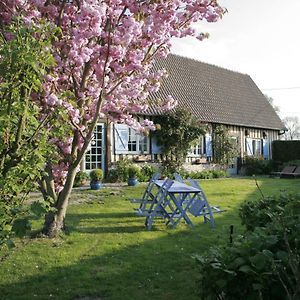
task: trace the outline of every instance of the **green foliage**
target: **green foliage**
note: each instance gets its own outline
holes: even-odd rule
[[[134,165],[131,161],[127,160],[122,160],[117,162],[115,167],[110,169],[108,174],[107,181],[108,182],[126,182],[129,177],[129,172],[133,165],[133,170],[137,166],[139,170],[136,174],[137,179],[141,182],[148,182],[154,173],[156,173],[158,170],[155,166],[148,164],[143,165],[141,168],[136,165]]]
[[[86,181],[89,177],[86,172],[82,171],[80,171],[76,174],[73,187],[78,187],[83,186]]]
[[[222,170],[203,170],[205,171],[201,171],[193,172],[189,173],[187,177],[189,177],[193,179],[207,179],[220,178],[224,178],[228,177],[228,173],[226,171]]]
[[[213,141],[212,145],[213,149],[213,160],[215,163],[228,165],[233,163],[233,159],[237,157],[238,153],[238,147],[236,139],[234,139],[229,135],[229,131],[225,126],[221,125],[216,125],[214,126],[213,127],[213,137],[212,141]]]
[[[287,166],[300,166],[300,160],[292,160],[290,161],[286,162],[282,165]]]
[[[161,146],[162,152],[166,158],[164,164],[164,168],[163,172],[171,174],[174,169],[175,165],[178,172],[183,163],[186,156],[192,145],[192,143],[204,133],[204,130],[201,125],[193,116],[191,112],[183,109],[178,109],[174,111],[163,115],[155,117],[154,122],[160,125],[160,130],[157,130],[153,133],[157,140],[158,145]]]
[[[164,222],[156,222],[154,230],[150,231],[143,230],[144,218],[136,217],[132,209],[138,205],[129,203],[128,199],[140,198],[145,189],[146,183],[133,187],[124,186],[101,189],[101,193],[90,190],[73,190],[70,198],[71,206],[66,218],[66,227],[72,229],[72,234],[62,235],[54,239],[37,238],[29,241],[25,239],[20,242],[16,239],[17,248],[6,256],[7,251],[0,251],[0,298],[9,299],[62,299],[95,298],[161,300],[169,299],[192,300],[200,299],[198,282],[199,272],[191,256],[196,253],[204,254],[210,246],[228,243],[228,226],[233,223],[235,236],[243,231],[237,212],[241,202],[252,197],[256,193],[252,178],[232,178],[216,180],[202,180],[201,185],[211,205],[219,205],[227,211],[215,216],[216,228],[212,230],[208,224],[203,224],[203,218],[193,218],[195,229],[189,229],[182,220],[176,229],[166,227]],[[281,190],[297,191],[300,180],[284,180],[277,178],[259,178],[259,182],[265,193],[277,193]],[[34,219],[32,224],[34,231],[41,228],[44,219]],[[100,280],[101,284],[95,284],[95,280]],[[246,299],[245,294],[241,299]]]
[[[211,248],[210,253],[205,256],[197,256],[201,275],[200,285],[203,292],[201,299],[240,299],[247,295],[247,299],[299,299],[300,295],[299,281],[300,277],[300,237],[300,195],[282,195],[278,198],[271,197],[257,201],[249,201],[241,207],[242,221],[251,230],[236,239],[231,246]]]
[[[142,182],[148,182],[155,173],[158,172],[158,168],[154,166],[149,164],[146,164],[142,166],[140,171],[138,175],[138,180]]]
[[[260,199],[247,201],[242,204],[239,211],[239,215],[242,221],[242,224],[246,226],[247,230],[254,230],[255,227],[264,227],[267,223],[271,222],[274,215],[280,215],[285,206],[292,202],[298,201],[300,195],[295,195],[291,194],[281,193],[279,197],[264,197]]]
[[[128,172],[128,178],[132,179],[136,179],[138,176],[141,170],[141,168],[137,165],[133,164],[129,166],[127,170]]]
[[[273,161],[266,160],[265,161],[263,157],[254,157],[246,156],[243,164],[243,168],[245,171],[245,175],[250,176],[254,175],[258,175],[269,174],[273,169],[274,164]]]
[[[102,169],[95,169],[91,171],[89,175],[92,182],[94,182],[101,181],[103,177],[103,173]]]
[[[185,172],[182,166],[182,164],[175,160],[169,159],[164,159],[161,164],[162,170],[162,174],[163,176],[168,178],[172,178],[174,173],[178,173],[182,174]]]
[[[293,140],[291,141],[273,141],[272,144],[272,158],[276,161],[280,161],[281,163],[286,162],[293,160],[300,160],[300,140]]]
[[[54,60],[50,52],[50,33],[53,28],[49,28],[46,24],[42,24],[38,27],[22,27],[21,22],[17,20],[9,27],[3,28],[6,32],[10,32],[15,38],[7,41],[4,36],[0,34],[0,159],[0,246],[6,244],[11,246],[10,235],[14,233],[20,235],[24,233],[30,227],[27,220],[28,210],[24,210],[23,203],[29,193],[35,186],[35,181],[40,177],[40,173],[44,166],[46,154],[51,151],[51,147],[46,142],[48,131],[46,127],[49,116],[45,116],[44,121],[40,122],[39,109],[31,97],[33,92],[41,91],[46,70],[53,65]]]
[[[122,160],[120,160],[116,162],[115,166],[109,170],[107,180],[109,182],[126,182],[128,178],[128,168],[132,163],[132,162],[126,159]]]

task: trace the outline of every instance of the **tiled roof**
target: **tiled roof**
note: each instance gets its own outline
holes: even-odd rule
[[[180,107],[184,107],[190,109],[198,119],[204,122],[217,123],[259,128],[280,130],[285,127],[271,105],[253,81],[249,75],[243,74],[191,59],[175,55],[169,55],[167,59],[157,61],[154,68],[165,68],[169,74],[168,78],[164,79],[160,90],[156,93],[150,95],[150,99],[163,98],[171,94],[178,102]],[[159,113],[159,107],[152,106],[147,112],[154,115]]]

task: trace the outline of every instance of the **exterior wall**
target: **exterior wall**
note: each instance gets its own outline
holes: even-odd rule
[[[271,149],[270,149],[272,141],[279,139],[278,131],[267,129],[261,129],[242,127],[243,126],[226,125],[229,130],[229,135],[237,140],[238,147],[239,151],[239,157],[243,158],[248,155],[246,147],[246,139],[254,139],[264,141],[268,143],[269,155],[271,155]],[[148,152],[140,153],[130,153],[116,154],[113,146],[112,153],[112,162],[115,162],[119,160],[124,158],[131,159],[139,161],[143,161],[160,160],[162,155],[157,154],[153,154],[150,146]],[[211,161],[211,157],[205,153],[198,155],[193,154],[189,153],[186,159],[186,163],[194,164],[198,161],[200,163],[207,163]],[[151,144],[151,139],[149,143]]]
[[[130,153],[125,151],[119,154],[116,150],[116,136],[115,125],[110,123],[105,120],[100,120],[99,122],[103,127],[105,133],[103,137],[102,151],[102,158],[104,161],[101,167],[107,169],[114,163],[125,158],[128,159],[133,160],[138,163],[153,162],[158,162],[162,159],[162,155],[157,153],[157,149],[154,149],[151,138],[149,136],[149,144],[148,151]],[[238,160],[242,161],[250,153],[247,153],[247,145],[246,141],[254,139],[266,144],[266,142],[270,160],[271,156],[271,147],[272,141],[279,139],[278,131],[267,129],[245,128],[247,127],[228,125],[229,133],[230,136],[236,139],[238,145],[239,153],[236,164],[231,166],[234,169],[232,174],[236,173],[238,166]],[[192,171],[199,171],[205,169],[209,169],[217,167],[211,163],[212,159],[211,154],[207,152],[207,148],[205,153],[197,155],[191,153],[187,156],[185,166],[186,169]],[[209,126],[209,131],[206,137],[207,141],[211,135],[211,130],[212,126]],[[84,159],[81,166],[81,170],[85,170],[86,162]],[[206,142],[206,147],[210,146]]]

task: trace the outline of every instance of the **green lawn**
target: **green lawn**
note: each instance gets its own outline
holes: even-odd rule
[[[128,201],[128,198],[140,196],[145,186],[113,188],[104,188],[99,191],[74,191],[67,217],[68,234],[52,240],[44,238],[22,240],[18,244],[0,264],[0,299],[90,299],[182,299],[197,300],[197,283],[198,273],[193,254],[204,254],[210,246],[227,243],[229,238],[229,226],[234,225],[235,235],[243,231],[238,215],[238,209],[241,202],[260,196],[254,179],[241,179],[202,180],[201,184],[211,204],[219,205],[227,211],[215,216],[217,228],[212,230],[208,224],[203,224],[203,218],[193,218],[196,228],[192,229],[182,223],[175,229],[167,228],[162,221],[156,222],[152,231],[146,231],[144,227],[144,218],[135,216],[133,212],[134,205]],[[257,181],[265,195],[277,194],[282,190],[299,191],[300,180],[262,178]],[[40,228],[42,220],[34,222],[35,229]]]

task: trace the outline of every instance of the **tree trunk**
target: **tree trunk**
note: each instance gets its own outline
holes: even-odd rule
[[[46,214],[45,219],[44,226],[42,232],[46,235],[50,237],[54,237],[60,232],[65,229],[65,223],[64,223],[70,195],[72,190],[73,185],[76,174],[76,166],[71,166],[69,170],[63,190],[59,194],[56,203],[54,207],[57,210],[54,212],[50,211],[50,212]]]

